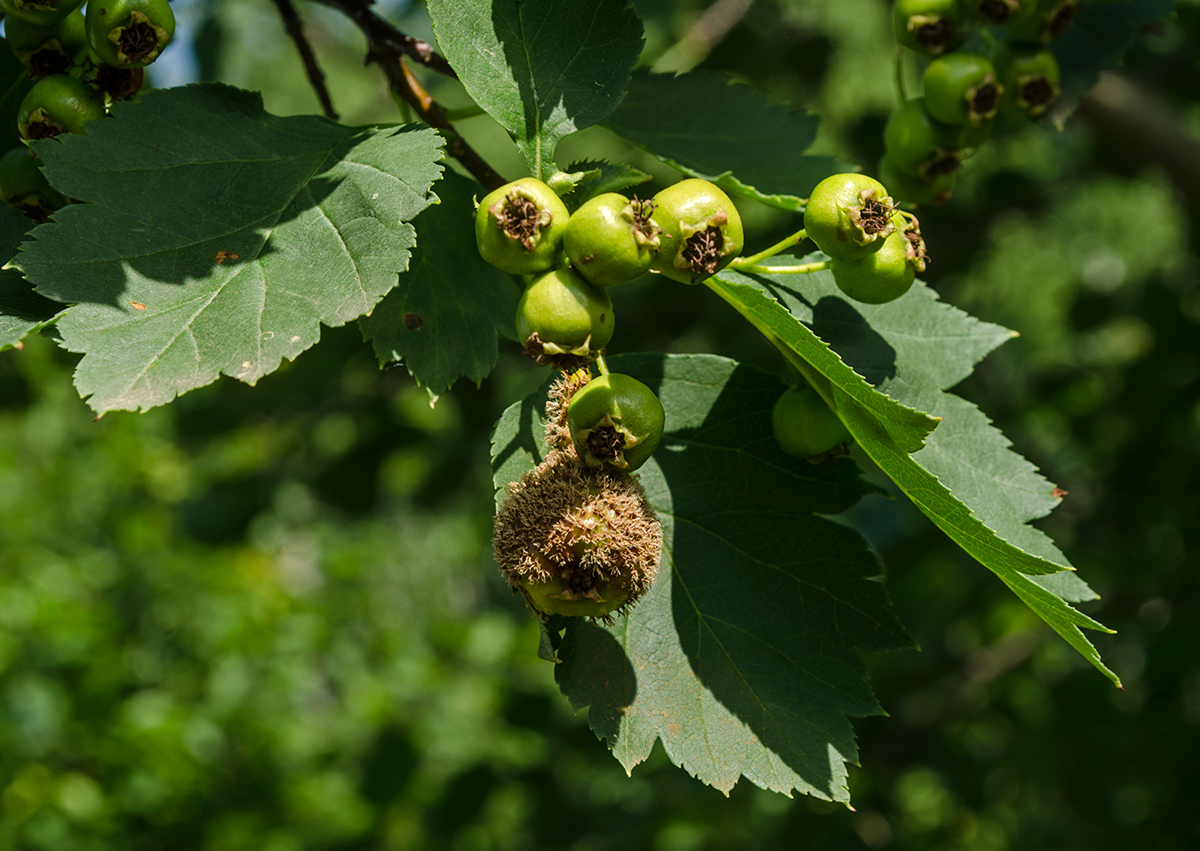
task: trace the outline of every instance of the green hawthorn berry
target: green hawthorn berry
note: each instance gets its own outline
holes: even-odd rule
[[[4,12],[9,21],[16,19],[40,26],[50,26],[61,20],[80,6],[84,0],[0,0],[0,11]]]
[[[899,299],[910,287],[917,272],[924,271],[928,260],[916,217],[898,212],[893,219],[895,229],[879,251],[860,260],[846,261],[832,260],[830,268],[836,284],[847,296],[864,303],[879,304]]]
[[[45,221],[49,214],[65,205],[67,200],[50,186],[35,158],[25,146],[21,145],[5,153],[0,159],[0,200],[20,209],[38,221]]]
[[[80,133],[87,121],[103,117],[105,110],[103,99],[92,89],[80,80],[64,75],[52,75],[36,83],[23,100],[18,110],[18,126],[21,137],[27,140],[50,138],[65,132]]]
[[[998,50],[994,62],[1005,90],[1003,105],[1006,112],[1035,118],[1043,114],[1061,94],[1059,65],[1053,53],[1045,48],[1022,48],[1018,46],[1008,46]]]
[[[727,265],[740,254],[744,243],[743,229],[739,213],[728,196],[711,182],[697,179],[685,179],[659,192],[653,199],[654,207],[651,219],[659,229],[660,249],[653,257],[651,268],[676,281],[692,284],[702,281]]]
[[[851,259],[860,258],[879,249],[892,229],[891,220],[894,203],[883,184],[865,175],[853,173],[846,173],[831,176],[821,181],[813,190],[804,213],[806,235],[815,242],[820,250],[832,258]]]
[[[508,494],[495,516],[493,551],[500,570],[512,587],[521,592],[530,606],[542,616],[563,615],[605,619],[626,610],[651,587],[662,556],[662,529],[636,477],[584,467],[572,453],[554,450],[536,468],[508,486]]]
[[[167,0],[91,0],[86,6],[86,25],[88,38],[93,52],[101,62],[119,68],[140,68],[152,63],[171,40],[175,26],[175,19]]]
[[[505,185],[486,195],[477,208],[475,227],[478,249],[482,257],[493,266],[512,274],[534,274],[552,269],[559,264],[563,235],[569,219],[569,212],[557,194],[544,182],[531,178],[525,178]]]
[[[853,439],[840,419],[828,406],[817,392],[808,386],[788,389],[776,403],[772,412],[772,428],[776,442],[784,452],[795,457],[816,458],[827,455]]]
[[[877,171],[880,181],[887,185],[891,194],[896,201],[921,206],[942,206],[950,199],[957,179],[957,173],[953,172],[936,176],[932,178],[924,178],[901,171],[886,155],[880,159]]]
[[[563,235],[564,250],[569,261],[576,271],[593,284],[604,287],[628,283],[648,271],[654,256],[659,249],[662,230],[650,219],[655,207],[655,201],[630,200],[617,193],[605,193],[590,199],[571,215]]]
[[[1013,16],[1004,24],[1012,39],[1021,42],[1046,42],[1063,34],[1071,25],[1077,10],[1076,0],[1041,0],[1031,4],[1026,14]]]
[[[923,97],[909,101],[890,115],[884,131],[885,152],[889,159],[900,169],[928,180],[956,171],[960,166],[964,155],[961,144],[962,128],[938,122],[926,111]]]
[[[544,274],[533,281],[520,297],[516,318],[516,329],[526,355],[534,359],[541,365],[553,365],[566,369],[572,369],[597,356],[611,339],[614,329],[614,315],[611,299],[604,290],[593,285],[568,268],[561,268]]]
[[[893,22],[895,37],[901,45],[930,57],[938,56],[961,43],[966,36],[962,3],[958,0],[897,0],[893,8]]]
[[[587,466],[612,468],[631,473],[644,464],[657,447],[662,436],[665,418],[663,406],[651,389],[641,382],[627,375],[611,373],[592,380],[570,398],[567,414],[568,427],[578,456]]]
[[[140,90],[144,82],[144,68],[119,68],[106,64],[99,64],[92,79],[92,83],[98,90],[114,99],[123,99],[132,97]]]
[[[960,51],[956,51],[933,60],[927,67],[923,76],[924,106],[929,115],[936,120],[951,125],[968,125],[977,129],[994,117],[999,108],[1003,87],[999,84],[993,65],[984,57]]]
[[[71,12],[59,21],[49,26],[36,25],[16,17],[9,17],[5,24],[5,38],[9,47],[26,68],[31,79],[38,80],[50,75],[66,73],[82,58],[88,47],[82,12]]]

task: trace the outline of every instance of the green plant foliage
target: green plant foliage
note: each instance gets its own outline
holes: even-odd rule
[[[565,170],[569,173],[584,173],[584,177],[573,192],[565,196],[563,200],[572,212],[594,197],[611,192],[624,192],[651,180],[651,176],[626,164],[587,160],[573,163]]]
[[[625,0],[433,0],[427,4],[438,43],[474,101],[511,134],[534,176],[545,181],[554,170],[553,154],[558,142],[565,136],[603,120],[619,104],[642,46],[642,27],[634,7]]]
[[[677,76],[635,72],[624,102],[604,123],[612,131],[647,150],[662,161],[693,177],[709,180],[731,194],[747,196],[773,206],[791,210],[803,210],[803,200],[821,179],[846,169],[832,157],[804,155],[816,137],[819,119],[810,113],[791,112],[714,72],[698,72]]]
[[[407,271],[400,276],[399,283],[360,324],[365,338],[371,340],[381,364],[403,361],[411,375],[434,396],[445,392],[460,374],[477,383],[488,375],[498,356],[497,334],[515,340],[513,320],[519,293],[513,278],[484,261],[476,249],[472,221],[471,195],[479,186],[451,172],[438,185],[442,201],[421,214],[415,222],[418,241]]]
[[[0,271],[0,350],[15,346],[28,334],[45,325],[59,310],[60,306],[34,293],[30,284],[15,270],[5,269]],[[26,216],[14,208],[0,205],[0,256],[6,264],[15,254],[19,244],[31,222]]]
[[[962,380],[977,360],[1012,335],[1004,329],[983,323],[938,302],[927,289],[918,285],[890,306],[851,305],[837,298],[832,276],[807,275],[816,282],[795,283],[783,276],[764,276],[761,282],[725,271],[710,286],[750,320],[769,333],[804,362],[792,361],[802,370],[813,368],[826,382],[832,404],[860,446],[927,516],[970,554],[995,573],[1088,660],[1117,683],[1117,677],[1102,662],[1079,628],[1106,630],[1102,625],[1066,604],[1095,597],[1080,580],[1055,575],[1072,568],[1044,535],[1024,523],[1047,513],[1056,501],[1051,485],[1035,473],[1032,465],[1007,450],[1008,444],[972,406],[939,393]],[[955,421],[938,423],[940,441],[929,435],[927,448],[919,452],[898,442],[881,418],[880,410],[903,399]],[[906,316],[875,327],[868,324],[868,316],[887,310]],[[872,388],[864,374],[880,384],[873,400],[861,391]],[[842,340],[837,350],[827,338]]]
[[[71,305],[56,324],[66,349],[85,354],[76,373],[76,386],[96,411],[147,409],[226,374],[251,384],[317,342],[320,324],[339,326],[371,310],[407,266],[415,234],[410,221],[435,199],[429,190],[440,174],[441,140],[429,129],[361,130],[341,127],[313,117],[279,118],[265,113],[257,95],[218,85],[200,85],[148,94],[137,103],[120,104],[85,135],[38,146],[50,183],[70,197],[87,202],[61,211],[54,221],[35,229],[17,264],[41,294]]]
[[[664,559],[651,592],[609,628],[572,618],[561,641],[556,679],[574,707],[589,706],[589,723],[628,771],[648,757],[656,740],[661,740],[671,760],[710,785],[728,792],[742,775],[763,788],[789,793],[795,790],[833,800],[848,801],[844,762],[858,759],[848,715],[879,714],[859,653],[912,646],[877,580],[881,566],[856,532],[818,515],[841,513],[872,490],[848,460],[822,467],[783,455],[771,435],[771,409],[785,386],[779,378],[716,356],[646,356],[614,358],[611,366],[650,385],[663,402],[668,418],[660,448],[638,473],[664,528]],[[539,398],[530,398],[507,409],[492,437],[497,489],[540,459]]]

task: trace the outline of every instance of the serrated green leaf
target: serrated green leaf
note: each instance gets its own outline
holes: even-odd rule
[[[439,47],[476,103],[511,134],[534,176],[544,181],[554,169],[553,154],[558,141],[571,133],[597,123],[615,109],[624,94],[631,71],[642,49],[642,24],[629,0],[429,0],[427,6]]]
[[[677,76],[640,71],[634,75],[624,102],[603,124],[622,137],[643,148],[667,164],[691,176],[712,181],[731,194],[744,195],[776,207],[799,211],[812,188],[828,175],[853,169],[829,157],[803,155],[815,139],[820,118],[810,113],[793,112],[772,103],[745,86],[733,84],[727,76],[712,72],[695,72]]]
[[[450,171],[436,187],[442,202],[425,211],[416,219],[417,243],[408,271],[402,274],[397,285],[361,324],[364,338],[370,340],[381,363],[403,361],[413,378],[435,396],[445,392],[460,374],[477,383],[488,375],[498,356],[497,334],[515,339],[514,318],[520,291],[514,279],[481,259],[474,239],[472,195],[480,191],[477,184]]]
[[[319,340],[320,325],[339,326],[370,311],[406,270],[415,235],[410,221],[435,199],[429,189],[441,173],[441,141],[433,130],[346,128],[316,117],[279,118],[264,112],[259,95],[212,83],[148,93],[138,102],[119,103],[109,118],[89,124],[88,135],[69,135],[37,145],[50,183],[69,197],[88,203],[70,205],[34,231],[15,262],[43,295],[71,305],[57,322],[64,348],[85,354],[76,371],[76,387],[96,411],[150,408],[226,374],[252,384]]]
[[[564,201],[572,212],[580,207],[589,200],[602,194],[615,192],[619,193],[651,180],[651,175],[622,163],[611,163],[603,161],[582,161],[571,164],[566,170],[572,173],[576,172],[597,173],[581,182],[575,191],[564,197]]]
[[[977,361],[1011,334],[1004,329],[982,322],[939,302],[934,293],[919,283],[898,301],[878,306],[851,304],[838,291],[830,274],[746,276],[726,270],[710,281],[709,286],[756,325],[829,380],[833,405],[861,447],[931,520],[976,559],[993,571],[1102,672],[1117,681],[1078,628],[1106,629],[1064,602],[1095,598],[1083,581],[1061,575],[1069,563],[1043,534],[1026,524],[1058,504],[1052,488],[1029,463],[1009,450],[1009,442],[969,403],[941,391],[963,379]],[[889,408],[898,404],[916,407],[944,418],[922,448],[912,446],[912,435],[896,428]]]
[[[16,346],[24,337],[43,326],[61,310],[61,306],[34,293],[32,287],[15,269],[1,269],[0,274],[0,351]],[[6,264],[14,255],[27,230],[35,223],[17,209],[0,204],[0,265]]]
[[[833,800],[847,801],[845,762],[858,759],[848,717],[881,712],[868,684],[860,651],[880,651],[913,645],[894,616],[878,578],[880,567],[857,532],[818,515],[840,513],[870,490],[848,458],[820,466],[784,456],[772,437],[769,413],[785,386],[778,377],[716,356],[641,355],[611,359],[610,367],[648,383],[662,399],[668,417],[662,445],[638,474],[664,527],[664,560],[652,591],[609,628],[570,618],[558,652],[557,682],[575,707],[589,706],[589,722],[628,771],[645,759],[658,739],[674,762],[710,785],[727,792],[742,775],[763,788],[790,794],[794,790]],[[541,454],[540,397],[509,407],[492,437],[497,488],[530,467]]]
[[[1174,7],[1174,0],[1125,0],[1125,2],[1081,5],[1066,32],[1052,41],[1050,45],[1060,65],[1062,94],[1051,110],[1052,119],[1061,127],[1078,106],[1080,100],[1097,82],[1101,71],[1116,66],[1139,34],[1142,25],[1161,19],[1169,15]]]

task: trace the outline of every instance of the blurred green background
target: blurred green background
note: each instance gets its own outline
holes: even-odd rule
[[[933,259],[927,278],[947,301],[1021,332],[961,387],[1069,497],[1043,524],[1104,599],[1083,607],[1119,633],[1090,636],[1126,684],[1119,692],[904,501],[870,497],[848,517],[882,554],[895,607],[923,650],[871,658],[873,684],[890,716],[857,721],[862,763],[850,776],[855,809],[764,793],[744,781],[726,798],[670,765],[660,750],[629,778],[555,690],[551,665],[536,658],[537,624],[505,587],[491,560],[488,432],[499,412],[543,377],[510,343],[482,388],[462,381],[434,407],[401,368],[380,371],[355,327],[324,331],[322,344],[251,389],[227,379],[144,415],[110,414],[96,422],[69,382],[74,359],[43,337],[0,355],[0,849],[301,849],[1007,849],[1200,849],[1200,615],[1196,559],[1200,513],[1200,125],[1199,2],[1180,0],[1175,17],[1149,29],[1062,132],[1036,125],[991,142],[966,165],[951,205],[920,217]],[[880,130],[895,101],[886,0],[757,0],[716,44],[678,48],[708,1],[637,0],[647,26],[647,61],[728,70],[774,97],[826,115],[819,147],[870,168],[881,153]],[[179,0],[177,54],[153,70],[158,86],[211,78],[261,90],[271,112],[320,111],[270,0]],[[716,299],[690,288],[644,280],[614,293],[621,324],[614,350],[712,351],[783,370],[769,350]],[[377,69],[362,67],[363,39],[329,8],[299,4],[344,122],[397,120]],[[628,159],[668,182],[670,174],[597,129],[565,142],[560,162],[588,155]],[[464,132],[510,178],[523,173],[514,150],[487,119],[471,119]],[[745,212],[762,245],[800,225],[791,215],[749,206]],[[403,1],[375,7],[414,35],[430,35],[424,11]],[[458,85],[425,77],[450,106],[465,102]]]

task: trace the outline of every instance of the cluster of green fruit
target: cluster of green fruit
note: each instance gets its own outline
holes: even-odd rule
[[[895,34],[899,44],[927,59],[922,76],[922,96],[907,101],[890,116],[884,132],[885,153],[878,166],[879,178],[891,187],[899,199],[916,204],[942,204],[950,198],[961,162],[991,137],[997,118],[1014,123],[1042,116],[1060,95],[1060,72],[1057,60],[1045,44],[1068,29],[1076,10],[1076,0],[898,0],[893,8]]]
[[[697,283],[729,264],[743,249],[743,232],[739,214],[727,195],[710,182],[692,179],[681,181],[646,201],[607,192],[588,199],[573,214],[550,186],[531,177],[507,184],[486,196],[479,204],[475,225],[480,256],[500,270],[530,277],[517,307],[516,328],[526,354],[541,364],[572,372],[599,358],[615,329],[613,305],[607,290],[653,271],[683,283]],[[650,388],[628,376],[605,373],[581,391],[571,405],[570,425],[579,457],[587,465],[630,472],[645,462],[657,444],[663,426],[662,408]]]
[[[26,69],[27,78],[36,81],[18,107],[18,130],[22,140],[28,141],[81,132],[86,121],[104,117],[112,101],[133,96],[141,88],[145,67],[157,58],[173,36],[175,20],[167,0],[91,0],[83,10],[83,0],[0,0],[0,8],[4,14],[6,43]],[[22,144],[0,157],[0,199],[42,220],[67,201],[48,184],[28,149]]]

